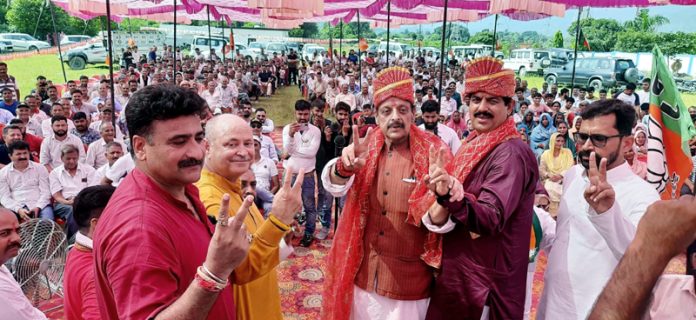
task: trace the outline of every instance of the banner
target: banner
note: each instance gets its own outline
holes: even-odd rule
[[[696,133],[687,108],[683,101],[674,81],[671,71],[667,65],[660,49],[656,46],[653,50],[653,61],[650,91],[649,122],[648,129],[648,170],[647,181],[654,186],[661,195],[662,200],[678,198],[684,182],[688,180],[693,168],[693,164],[688,143],[689,139]]]

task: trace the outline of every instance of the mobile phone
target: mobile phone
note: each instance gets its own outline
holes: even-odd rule
[[[303,131],[307,129],[308,128],[308,124],[306,123],[302,123],[300,126],[300,130]]]

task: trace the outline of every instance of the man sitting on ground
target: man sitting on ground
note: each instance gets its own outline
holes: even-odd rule
[[[38,217],[53,220],[53,210],[50,204],[51,195],[49,188],[49,174],[44,167],[34,162],[29,160],[30,156],[29,145],[25,142],[20,140],[12,142],[8,146],[8,151],[12,162],[0,170],[0,204],[16,213],[22,221]]]

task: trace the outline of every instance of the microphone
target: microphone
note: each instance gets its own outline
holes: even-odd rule
[[[335,148],[335,157],[339,157],[341,155],[342,151],[346,144],[346,140],[344,136],[341,135],[337,135],[334,140]]]

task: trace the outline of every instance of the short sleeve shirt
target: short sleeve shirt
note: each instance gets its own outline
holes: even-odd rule
[[[100,219],[100,226],[94,236],[95,275],[100,312],[103,319],[151,319],[174,302],[182,295],[193,281],[198,267],[204,262],[214,228],[207,218],[204,205],[200,201],[198,189],[192,184],[185,186],[185,193],[195,208],[195,214],[188,210],[186,204],[176,199],[162,189],[147,175],[136,168],[124,180],[116,190]],[[227,285],[217,297],[206,319],[235,320],[235,307],[231,285]]]

